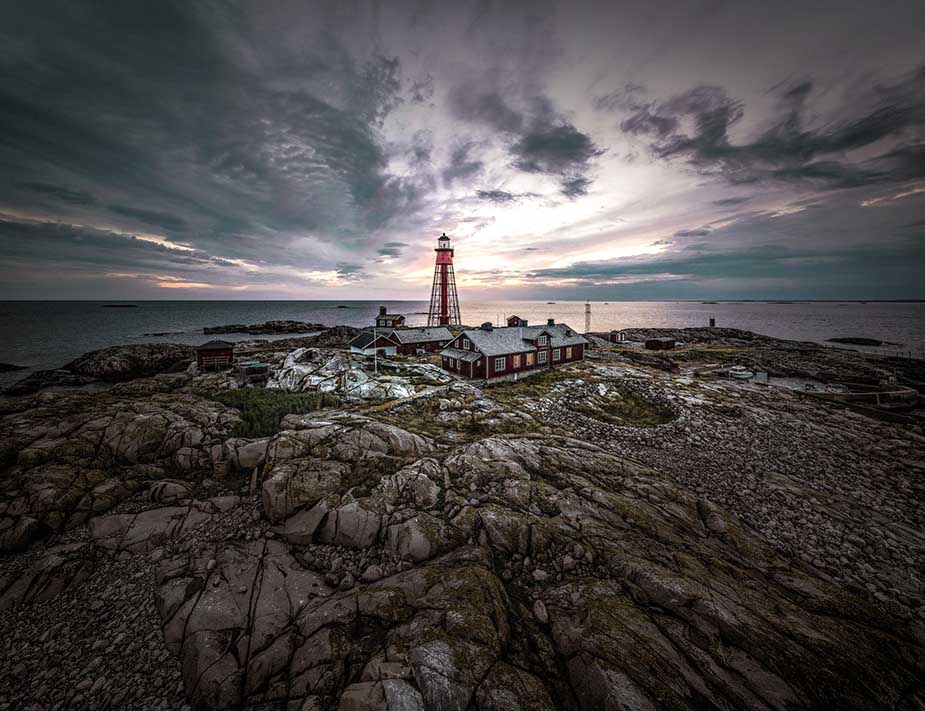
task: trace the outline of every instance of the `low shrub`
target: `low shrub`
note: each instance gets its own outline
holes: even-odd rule
[[[239,410],[242,421],[235,432],[236,436],[251,438],[271,436],[278,432],[282,418],[288,414],[304,414],[337,405],[338,401],[336,397],[328,393],[312,392],[295,393],[259,388],[240,388],[216,393],[213,398],[227,406]]]

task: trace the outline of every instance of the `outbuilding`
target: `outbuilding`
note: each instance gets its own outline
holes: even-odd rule
[[[650,338],[645,341],[645,348],[648,350],[670,350],[675,348],[675,340],[670,338]]]
[[[626,334],[622,331],[612,330],[609,334],[609,341],[613,343],[622,343],[626,341]]]
[[[396,355],[398,352],[398,343],[391,339],[387,333],[377,333],[364,331],[349,342],[351,352],[364,355]]]
[[[221,340],[211,340],[201,345],[196,348],[197,358],[197,367],[202,370],[224,369],[230,367],[234,361],[233,343]]]
[[[386,306],[380,306],[378,315],[375,321],[375,326],[382,329],[397,328],[404,326],[405,318],[403,314],[388,314]]]
[[[396,329],[389,332],[389,338],[397,343],[399,354],[413,355],[420,351],[431,352],[439,351],[447,345],[453,338],[449,330],[444,327],[421,327],[419,328],[408,328]]]

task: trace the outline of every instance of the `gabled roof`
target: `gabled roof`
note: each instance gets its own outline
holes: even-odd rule
[[[530,352],[536,350],[535,346],[524,340],[522,333],[525,329],[521,327],[497,327],[489,331],[478,329],[465,330],[460,338],[468,338],[479,351],[486,356],[498,356],[508,354]]]
[[[197,351],[218,350],[225,350],[233,347],[233,343],[218,339],[213,339],[195,348]]]
[[[377,314],[376,318],[379,319],[400,319],[398,318],[404,319],[404,315],[400,314],[391,314],[385,313],[387,314]]]
[[[497,327],[489,331],[481,329],[472,329],[464,331],[457,339],[468,338],[479,352],[489,357],[510,354],[532,352],[538,350],[531,341],[535,341],[543,333],[550,335],[550,346],[556,348],[584,344],[589,342],[566,324],[554,324],[556,325]]]
[[[371,346],[375,340],[384,340],[397,347],[399,344],[397,343],[386,334],[382,333],[376,334],[364,331],[358,335],[348,343],[349,346],[364,349]]]
[[[535,341],[542,333],[546,333],[550,335],[550,345],[553,347],[563,347],[589,343],[586,339],[572,329],[566,324],[560,324],[523,327],[524,337]]]
[[[421,327],[396,330],[390,332],[389,336],[394,340],[401,344],[409,344],[440,341],[445,343],[451,341],[453,337],[449,330],[443,327]]]

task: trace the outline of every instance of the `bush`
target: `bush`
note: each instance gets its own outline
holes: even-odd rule
[[[283,391],[258,388],[239,388],[215,394],[214,399],[240,412],[242,420],[235,433],[236,436],[251,438],[270,436],[278,433],[282,418],[288,414],[304,414],[336,405],[338,401],[332,394],[318,392],[288,393]]]

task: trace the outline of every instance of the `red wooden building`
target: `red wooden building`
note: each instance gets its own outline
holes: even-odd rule
[[[451,341],[441,353],[443,369],[468,378],[489,380],[505,378],[514,379],[529,372],[583,360],[588,341],[566,324],[557,324],[550,318],[545,326],[511,326],[494,328],[491,323],[485,323],[478,329],[466,330]]]
[[[233,343],[221,340],[211,340],[201,345],[196,348],[197,358],[197,366],[200,370],[223,369],[230,367],[234,361]]]

